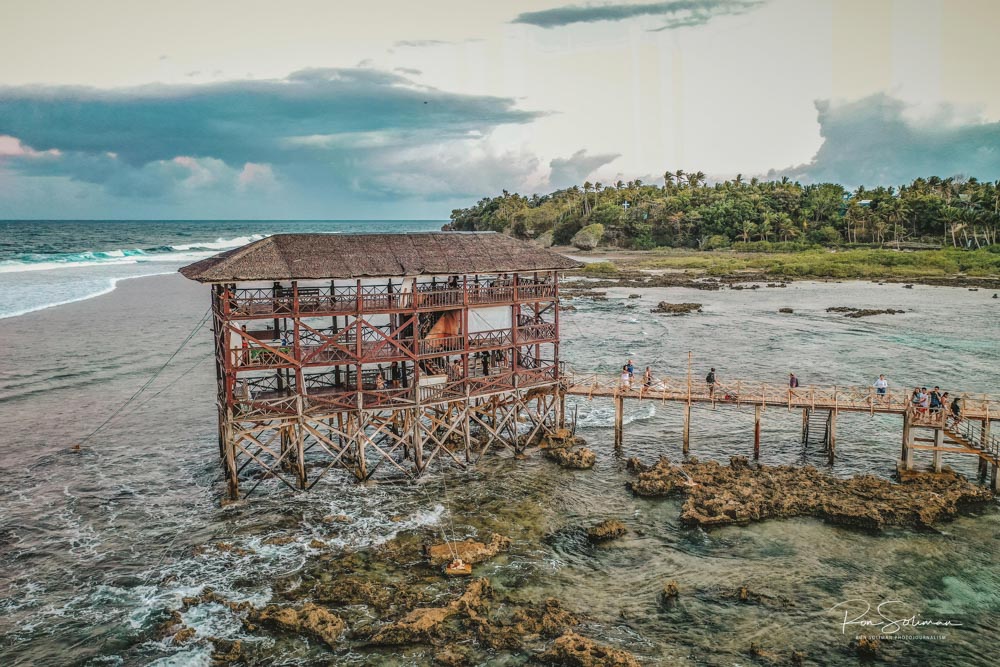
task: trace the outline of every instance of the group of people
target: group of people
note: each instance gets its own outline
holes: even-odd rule
[[[945,410],[949,410],[953,419],[957,421],[961,419],[961,399],[957,396],[953,398],[946,392],[942,392],[940,387],[936,386],[930,391],[925,387],[914,387],[910,399],[911,404],[919,415],[927,415],[931,413],[939,413]]]
[[[630,359],[623,366],[620,381],[624,389],[631,389],[635,382],[634,374],[635,370],[632,360]],[[647,366],[642,378],[642,385],[647,388],[653,385],[654,380],[652,374],[651,367]]]

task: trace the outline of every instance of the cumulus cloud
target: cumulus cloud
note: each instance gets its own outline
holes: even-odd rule
[[[245,190],[275,186],[284,170],[303,172],[291,167],[307,167],[329,181],[339,181],[341,185],[383,179],[379,169],[391,164],[404,165],[421,153],[440,164],[412,165],[438,184],[414,182],[411,195],[429,191],[445,196],[450,175],[455,177],[452,195],[467,194],[468,169],[482,168],[492,191],[512,174],[506,163],[474,146],[499,126],[532,122],[541,113],[516,109],[513,99],[489,96],[456,94],[417,84],[398,73],[366,69],[307,69],[279,80],[235,81],[197,85],[156,85],[107,90],[80,87],[0,86],[0,157],[8,168],[28,176],[62,176],[81,182],[97,184],[116,194],[147,197],[209,189]],[[457,160],[459,148],[471,156]]]
[[[593,172],[602,166],[612,162],[620,156],[619,154],[599,154],[591,155],[585,150],[580,150],[567,158],[556,158],[551,160],[549,164],[550,168],[549,183],[553,188],[564,188],[576,184],[580,184]]]
[[[719,16],[741,14],[763,5],[765,0],[669,0],[664,2],[588,5],[565,5],[549,9],[522,13],[515,17],[511,22],[546,28],[554,28],[579,23],[589,23],[607,21],[621,21],[638,17],[663,17],[664,23],[653,31],[674,29],[702,25]]]
[[[768,176],[786,176],[804,182],[838,182],[849,186],[866,185],[897,185],[921,176],[937,175],[942,177],[961,174],[987,180],[1000,179],[1000,123],[974,119],[945,104],[931,109],[912,106],[885,94],[878,94],[849,103],[836,104],[823,100],[815,102],[823,144],[809,163],[781,170],[772,170]]]

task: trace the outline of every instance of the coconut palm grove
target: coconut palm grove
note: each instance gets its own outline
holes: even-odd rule
[[[583,250],[603,245],[642,250],[660,247],[794,251],[811,247],[859,244],[893,247],[955,247],[976,249],[996,244],[1000,217],[1000,182],[981,182],[973,177],[922,177],[900,187],[858,187],[852,191],[837,183],[801,184],[786,177],[776,180],[734,178],[709,184],[703,172],[664,172],[662,185],[647,184],[639,180],[609,184],[588,182],[544,195],[525,196],[507,191],[452,212],[450,227],[458,231],[493,230],[554,245],[575,245]]]

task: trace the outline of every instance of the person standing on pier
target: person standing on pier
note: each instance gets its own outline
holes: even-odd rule
[[[630,382],[634,377],[634,370],[633,361],[629,358],[625,367],[630,377]]]
[[[628,365],[623,366],[621,375],[620,379],[621,385],[624,390],[630,390],[632,381],[632,375],[629,371]]]
[[[651,367],[647,366],[643,378],[643,382],[644,386],[648,388],[652,386],[653,382],[653,378],[651,370]]]
[[[878,378],[873,385],[880,400],[884,400],[887,393],[888,382],[885,378],[884,374],[880,374]]]
[[[929,406],[932,411],[937,412],[941,411],[944,405],[941,394],[940,387],[935,386],[929,395]]]
[[[789,388],[794,389],[799,387],[799,381],[797,377],[796,377],[794,373],[789,373]]]
[[[716,372],[714,367],[712,367],[705,380],[708,387],[709,395],[710,398],[714,397],[715,386],[716,384]]]

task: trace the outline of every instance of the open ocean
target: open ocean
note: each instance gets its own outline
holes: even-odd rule
[[[140,398],[76,453],[71,447],[124,403],[177,348],[209,307],[209,289],[175,274],[185,263],[269,234],[285,231],[423,231],[440,229],[442,222],[8,222],[0,223],[0,548],[0,666],[209,666],[213,638],[242,640],[249,665],[431,665],[437,649],[425,646],[377,648],[349,635],[336,650],[295,636],[248,630],[237,612],[217,603],[197,605],[181,612],[196,636],[178,643],[157,631],[185,598],[211,588],[230,600],[266,604],[306,575],[354,561],[371,583],[423,586],[438,596],[454,596],[463,583],[445,581],[418,563],[385,563],[376,552],[395,538],[442,541],[499,532],[514,540],[511,550],[475,568],[502,595],[534,603],[553,596],[586,619],[580,633],[636,654],[645,665],[749,665],[752,642],[787,663],[792,649],[804,653],[806,665],[858,665],[833,606],[848,599],[898,600],[908,613],[959,622],[935,639],[882,642],[891,665],[969,667],[995,664],[1000,607],[1000,511],[995,504],[932,530],[893,529],[877,535],[804,518],[701,531],[679,524],[681,499],[634,498],[624,486],[631,477],[612,449],[613,408],[608,400],[570,399],[579,412],[579,432],[598,456],[594,470],[568,471],[541,457],[489,456],[473,471],[437,471],[414,485],[355,485],[331,474],[307,494],[294,494],[266,480],[248,501],[221,507],[211,334],[203,329]],[[1000,392],[1000,301],[983,289],[800,281],[787,287],[707,292],[685,288],[609,289],[607,300],[573,299],[576,310],[562,313],[563,358],[578,369],[614,373],[628,357],[659,375],[683,376],[691,350],[697,378],[714,365],[723,381],[739,378],[781,382],[793,371],[807,384],[866,385],[885,372],[894,388],[935,383],[946,389]],[[892,475],[900,441],[899,418],[845,413],[838,419],[838,457],[832,468],[818,445],[802,446],[799,413],[770,408],[764,413],[761,463],[815,465],[835,475]],[[692,456],[722,461],[752,452],[753,408],[695,406],[692,412]],[[624,456],[681,459],[681,406],[629,401],[627,405]],[[623,538],[596,547],[586,540],[584,528],[612,517],[630,528]],[[852,320],[825,310],[830,305],[905,309],[905,314]],[[533,665],[529,652],[475,651],[475,664]],[[703,312],[681,318],[649,313],[660,300],[703,303]],[[676,608],[661,609],[657,594],[669,579],[682,590]],[[355,608],[344,612],[358,632],[378,620]],[[968,475],[975,470],[972,460],[945,454],[945,463]],[[741,604],[733,594],[743,585],[762,596],[760,604]],[[343,514],[351,522],[330,524],[324,517]]]
[[[345,233],[371,231],[411,232],[439,230],[445,221],[369,221],[0,221],[0,282],[5,288],[0,295],[0,319],[93,297],[113,290],[118,281],[144,276],[172,273],[181,266],[224,250],[234,248],[275,233]]]

